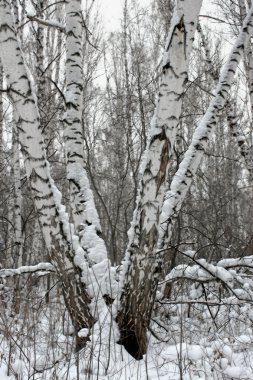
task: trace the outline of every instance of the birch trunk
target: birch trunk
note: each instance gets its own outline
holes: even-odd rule
[[[227,114],[227,118],[228,126],[230,130],[232,137],[236,140],[239,150],[239,152],[243,158],[245,162],[246,167],[249,173],[249,180],[253,182],[253,159],[250,147],[250,143],[246,139],[244,135],[240,132],[238,116],[237,117],[236,110],[235,101],[229,99],[227,107],[228,111]],[[250,96],[251,112],[253,112],[253,60],[251,44],[249,44],[247,48],[244,49],[244,59],[245,69],[249,91]],[[219,79],[217,73],[213,68],[208,42],[199,23],[198,28],[198,32],[200,33],[203,49],[204,47],[208,67],[208,71],[216,85]],[[246,10],[243,6],[241,0],[240,6],[240,10],[241,16],[245,18],[246,14]]]
[[[79,237],[80,243],[88,251],[88,259],[91,264],[100,262],[107,257],[104,241],[100,238],[101,230],[100,224],[88,178],[84,165],[84,141],[82,121],[83,95],[83,72],[82,67],[83,63],[82,40],[82,19],[81,0],[67,0],[65,4],[66,10],[66,91],[65,95],[66,105],[66,110],[63,117],[66,158],[67,162],[67,177],[69,182],[71,207],[75,230]]]
[[[165,192],[169,161],[171,157],[176,136],[182,105],[182,97],[187,79],[189,57],[197,24],[197,20],[202,1],[185,1],[179,0],[176,5],[165,49],[163,60],[162,74],[160,82],[156,108],[150,131],[150,140],[144,156],[141,173],[141,179],[139,187],[139,193],[132,223],[129,233],[129,242],[123,266],[123,285],[117,319],[121,335],[120,343],[124,345],[128,352],[137,359],[141,359],[146,350],[146,330],[149,324],[153,304],[154,292],[153,280],[155,267],[154,248],[156,244],[158,235],[158,221]]]
[[[18,128],[21,147],[27,176],[29,180],[45,241],[52,263],[55,267],[62,284],[63,295],[76,332],[84,327],[91,328],[94,322],[94,318],[91,314],[88,306],[90,298],[85,289],[84,281],[87,274],[87,266],[84,260],[84,252],[79,246],[77,237],[71,234],[71,229],[65,209],[61,204],[61,197],[51,178],[48,165],[46,159],[42,133],[36,106],[18,42],[16,37],[9,0],[2,0],[0,4],[0,53],[9,88],[9,95],[18,116]],[[77,348],[83,343],[77,340]]]
[[[216,125],[218,113],[223,109],[227,102],[229,95],[229,91],[234,79],[234,75],[241,59],[243,57],[244,49],[248,44],[253,31],[253,5],[252,5],[244,22],[240,33],[231,52],[226,64],[223,69],[216,88],[215,95],[210,104],[204,116],[200,122],[193,136],[192,141],[172,181],[170,190],[166,192],[165,199],[160,217],[159,239],[158,240],[156,254],[158,267],[162,265],[163,249],[165,242],[170,240],[172,231],[172,227],[176,219],[181,206],[202,158],[209,141],[210,135]]]
[[[13,163],[14,171],[13,169],[14,179],[14,217],[15,237],[14,242],[16,249],[15,255],[14,262],[15,267],[19,267],[23,265],[22,258],[22,251],[23,245],[22,230],[21,207],[22,200],[21,185],[20,168],[19,145],[19,141],[18,137],[17,126],[14,119],[13,136]]]
[[[249,94],[251,114],[251,135],[253,130],[253,48],[252,43],[250,40],[248,44],[244,49],[244,64]],[[237,140],[240,147],[240,151],[245,160],[246,166],[249,172],[249,180],[251,184],[253,181],[253,159],[252,155],[253,153],[252,140],[252,136],[249,142],[244,139]],[[239,0],[239,8],[242,21],[246,15],[246,9],[244,0]],[[233,122],[231,126],[233,131],[234,126]],[[248,2],[248,6],[251,4]],[[232,118],[232,123],[234,120]]]
[[[22,267],[23,261],[23,242],[22,223],[21,214],[22,196],[21,187],[20,164],[20,158],[19,141],[16,121],[14,116],[13,121],[13,138],[12,136],[13,144],[12,148],[13,156],[13,164],[14,186],[14,227],[15,231],[14,242],[14,268]],[[16,314],[18,314],[20,310],[20,303],[22,291],[22,278],[17,277],[14,281],[15,285],[13,299],[13,307]]]

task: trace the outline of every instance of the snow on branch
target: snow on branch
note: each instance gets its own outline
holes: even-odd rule
[[[190,266],[189,264],[182,264],[175,267],[166,277],[166,282],[171,281],[182,278],[191,280],[195,280],[199,282],[208,282],[216,280],[220,280],[225,283],[231,282],[234,278],[233,274],[229,271],[224,268],[216,266],[217,265],[210,264],[204,259],[196,260],[197,265]]]
[[[246,257],[238,258],[233,258],[223,259],[218,262],[217,265],[223,267],[227,269],[232,268],[241,267],[245,267],[253,269],[253,256],[244,256]]]
[[[200,283],[208,283],[218,281],[223,284],[225,288],[229,290],[237,299],[252,302],[253,298],[253,280],[250,278],[249,269],[253,270],[253,256],[249,256],[241,258],[232,258],[220,260],[217,264],[210,264],[204,259],[195,259],[194,256],[195,252],[191,251],[185,251],[187,252],[182,252],[184,256],[190,258],[196,265],[182,264],[177,266],[166,276],[165,280],[159,284],[162,285],[169,282],[173,282],[184,279]],[[234,290],[234,284],[239,284],[240,288]],[[235,270],[235,268],[240,269],[240,272]],[[245,273],[246,269],[248,273]]]
[[[62,24],[55,20],[45,20],[38,17],[37,16],[27,15],[27,17],[30,21],[34,21],[44,26],[56,28],[57,29],[64,33],[66,33],[66,28]]]
[[[253,257],[252,255],[250,256],[246,256],[238,258],[230,258],[219,260],[215,266],[220,267],[227,269],[243,267],[245,268],[245,267],[253,269]],[[197,263],[201,264],[203,260],[204,260],[205,263],[207,261],[203,259],[196,259],[195,260],[195,256],[196,252],[194,251],[189,250],[181,253],[185,256],[191,259],[196,263]]]
[[[39,263],[39,264],[31,266],[24,266],[14,269],[10,268],[6,269],[0,269],[0,276],[1,278],[10,277],[23,274],[39,272],[55,272],[55,270],[54,266],[50,263]]]

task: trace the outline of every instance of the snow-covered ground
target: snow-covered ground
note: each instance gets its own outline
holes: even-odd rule
[[[251,276],[240,268],[236,276],[224,276],[219,271],[220,277],[216,282],[210,278],[211,274],[205,271],[203,266],[207,265],[208,270],[213,269],[202,260],[200,262],[201,277],[197,269],[197,264],[186,271],[187,279],[183,279],[182,264],[169,275],[167,281],[175,281],[169,300],[161,296],[164,284],[161,284],[160,290],[148,336],[148,351],[143,360],[136,361],[117,343],[119,336],[113,317],[113,309],[105,309],[95,326],[90,340],[82,351],[75,355],[71,323],[57,290],[57,285],[51,290],[49,303],[45,302],[45,285],[40,278],[38,287],[31,287],[30,293],[24,293],[19,314],[14,314],[11,299],[11,292],[4,292],[1,299],[0,330],[0,380],[40,380],[67,380],[98,379],[127,380],[131,379],[156,380],[206,380],[253,379],[253,314],[251,302],[252,295]],[[218,264],[225,266],[233,263],[223,261]],[[181,280],[172,275],[180,272]],[[228,270],[232,275],[236,272],[234,268]],[[241,294],[237,287],[241,279]],[[87,331],[83,330],[80,334],[85,335]]]

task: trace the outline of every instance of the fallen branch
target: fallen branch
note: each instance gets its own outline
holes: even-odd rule
[[[14,276],[28,273],[43,272],[55,272],[55,270],[54,266],[50,263],[39,263],[39,264],[31,266],[24,266],[14,269],[10,268],[6,269],[0,269],[0,276],[1,278],[10,277]]]

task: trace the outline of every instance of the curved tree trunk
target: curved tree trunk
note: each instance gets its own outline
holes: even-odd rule
[[[251,39],[248,44],[244,48],[244,64],[249,94],[250,105],[251,111],[251,135],[253,132],[253,47]],[[249,172],[249,180],[251,184],[253,181],[253,154],[252,137],[247,142],[245,139],[238,137],[238,132],[235,136],[237,139],[241,154],[245,160],[246,166]],[[246,15],[246,9],[244,0],[239,0],[239,8],[242,22]],[[236,119],[232,119],[232,126],[231,124],[232,132],[234,126],[233,122]],[[248,6],[250,3],[248,0]]]
[[[164,201],[160,217],[160,222],[159,235],[156,252],[157,262],[158,266],[161,265],[163,257],[163,246],[171,239],[172,228],[187,192],[191,184],[202,158],[209,141],[210,135],[216,125],[218,114],[226,105],[229,95],[230,88],[233,83],[235,73],[240,61],[243,56],[244,48],[248,44],[253,31],[253,5],[252,5],[247,16],[244,21],[241,31],[236,41],[228,59],[222,71],[215,91],[215,95],[212,99],[206,112],[193,135],[192,141],[171,183],[170,190],[166,192]]]
[[[62,284],[63,295],[76,332],[84,327],[91,328],[94,322],[94,318],[89,309],[90,297],[86,291],[84,282],[87,278],[88,266],[84,259],[84,252],[79,245],[78,238],[71,233],[71,226],[64,208],[61,204],[61,195],[54,185],[46,159],[42,133],[35,101],[33,97],[29,80],[27,75],[20,48],[17,41],[9,0],[2,0],[0,4],[0,51],[3,68],[7,78],[9,90],[9,96],[18,115],[18,128],[21,147],[27,175],[37,210],[45,241],[52,263],[55,267]]]
[[[229,98],[227,106],[227,120],[229,129],[233,138],[236,139],[239,151],[245,162],[246,167],[249,173],[249,181],[252,182],[253,180],[253,165],[251,141],[247,140],[240,130],[239,119],[238,115],[236,112],[236,99]],[[248,45],[244,50],[244,63],[248,87],[249,89],[249,94],[251,109],[251,114],[253,111],[253,59],[251,43],[250,41]],[[205,53],[208,67],[208,71],[213,80],[216,85],[219,79],[217,72],[213,67],[211,58],[209,45],[207,40],[199,23],[198,27],[198,31],[200,34],[202,43]],[[241,17],[245,18],[246,14],[245,5],[243,8],[243,1],[240,1],[240,9]]]
[[[167,184],[168,165],[171,157],[178,127],[182,104],[182,97],[187,79],[188,66],[190,53],[197,24],[197,20],[202,1],[185,1],[179,0],[176,5],[164,53],[162,71],[156,108],[150,131],[150,140],[144,156],[141,173],[141,179],[134,217],[129,233],[129,243],[123,265],[123,285],[117,319],[121,336],[120,341],[132,356],[140,360],[146,351],[146,331],[150,320],[154,296],[154,279],[156,271],[154,249],[156,245],[158,234],[158,221]]]

